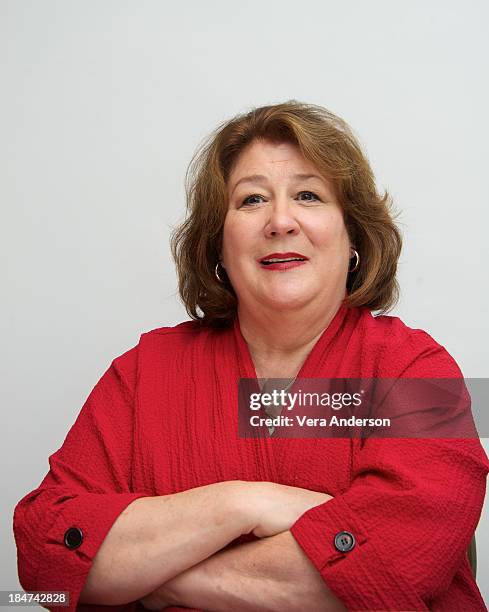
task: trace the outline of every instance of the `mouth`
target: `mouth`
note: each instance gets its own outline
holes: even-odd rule
[[[291,252],[285,253],[271,253],[258,260],[258,263],[262,266],[271,270],[285,270],[305,263],[308,259],[307,257],[299,253]]]
[[[297,261],[306,261],[308,258],[303,255],[299,253],[271,253],[260,259],[258,263],[265,265],[271,265],[271,264],[288,262]]]

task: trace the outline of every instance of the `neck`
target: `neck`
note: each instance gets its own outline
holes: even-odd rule
[[[323,332],[331,322],[344,300],[340,299],[327,305],[322,304],[321,308],[302,308],[297,312],[284,310],[280,311],[270,311],[258,308],[252,309],[238,308],[238,315],[241,332],[248,346],[255,368],[258,377],[272,377],[283,378],[296,376],[308,355]]]

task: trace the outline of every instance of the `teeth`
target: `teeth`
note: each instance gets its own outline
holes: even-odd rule
[[[292,261],[303,261],[305,260],[301,258],[296,257],[298,258],[287,258],[283,259],[273,258],[265,260],[262,260],[262,263],[268,264],[269,263],[274,263]]]

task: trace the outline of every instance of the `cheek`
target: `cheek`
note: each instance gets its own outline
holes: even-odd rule
[[[238,253],[245,253],[251,250],[256,242],[256,232],[254,229],[253,223],[249,222],[245,219],[235,217],[232,213],[228,213],[223,228],[223,250],[228,252],[228,256],[232,256]]]
[[[338,217],[330,215],[325,215],[324,219],[318,219],[312,228],[310,234],[318,247],[322,250],[338,249],[344,246],[349,247],[349,240],[346,228],[341,217]]]
[[[242,257],[243,254],[247,253],[250,249],[249,241],[246,232],[241,224],[236,223],[232,218],[224,226],[223,231],[222,254],[223,264],[228,268],[234,268]]]
[[[230,217],[228,212],[228,215],[226,216],[223,228],[223,250],[229,249],[229,247],[235,240],[235,234],[236,236],[235,227],[232,217]]]

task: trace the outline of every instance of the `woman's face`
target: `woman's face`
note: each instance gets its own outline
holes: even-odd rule
[[[255,309],[260,306],[277,309],[300,309],[315,302],[319,308],[341,301],[345,295],[350,252],[350,243],[340,207],[329,182],[320,175],[316,167],[303,157],[298,147],[290,143],[275,144],[265,140],[255,140],[240,154],[228,180],[228,210],[224,224],[221,260],[238,298],[240,309]]]

